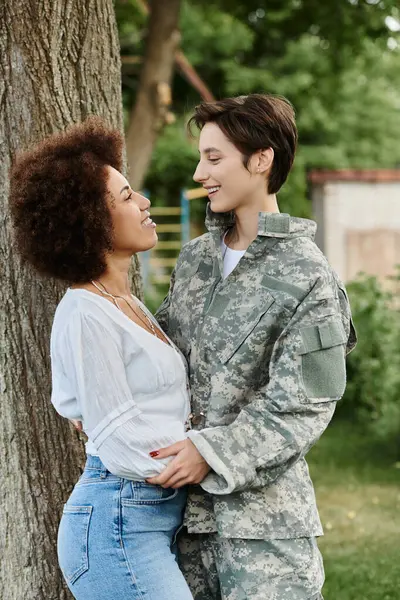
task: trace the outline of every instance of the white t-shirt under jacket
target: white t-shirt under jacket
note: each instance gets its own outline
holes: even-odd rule
[[[224,261],[223,272],[223,279],[226,279],[230,274],[236,267],[239,262],[246,252],[246,250],[234,250],[225,244],[224,238],[221,241],[221,249]]]
[[[88,454],[98,455],[108,470],[117,476],[139,481],[160,473],[171,459],[157,460],[150,458],[149,452],[169,445],[185,438],[185,423],[189,415],[190,407],[186,368],[183,357],[174,344],[168,345],[132,321],[108,300],[83,289],[69,289],[57,307],[51,334],[52,393],[51,400],[58,413],[67,418],[81,420],[88,439],[86,450]],[[141,302],[146,314],[153,318]]]

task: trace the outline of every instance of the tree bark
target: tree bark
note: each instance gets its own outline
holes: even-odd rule
[[[62,507],[79,475],[84,461],[83,443],[67,421],[58,416],[50,404],[49,339],[54,310],[62,292],[60,284],[39,278],[28,268],[22,267],[13,248],[11,228],[7,205],[9,168],[15,151],[91,114],[100,114],[112,125],[122,129],[119,47],[112,0],[3,0],[0,4],[0,458],[0,599],[5,600],[65,600],[71,597],[64,584],[57,564],[56,537]]]
[[[140,189],[149,166],[153,149],[158,135],[167,121],[171,97],[170,85],[173,72],[174,58],[180,37],[178,29],[181,0],[151,0],[150,5],[150,13],[144,60],[135,104],[132,111],[126,139],[129,177],[133,189]]]

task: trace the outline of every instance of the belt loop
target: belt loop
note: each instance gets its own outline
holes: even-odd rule
[[[108,472],[105,466],[103,465],[101,469],[100,476],[101,479],[103,479],[107,477],[107,474]]]

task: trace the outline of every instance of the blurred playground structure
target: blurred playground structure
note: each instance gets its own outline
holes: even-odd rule
[[[152,206],[151,215],[157,223],[158,244],[154,249],[140,254],[141,266],[144,290],[157,286],[169,284],[171,274],[182,246],[191,239],[190,201],[207,197],[207,191],[203,188],[195,188],[187,190],[183,189],[180,194],[180,206],[166,207]],[[150,196],[144,191],[144,195]]]
[[[313,214],[318,226],[316,239],[317,243],[341,278],[347,282],[355,278],[361,272],[377,276],[382,282],[387,281],[387,277],[395,274],[395,268],[400,262],[400,169],[387,169],[359,170],[343,169],[341,170],[314,170],[309,173],[309,194],[312,200]],[[154,249],[141,255],[143,283],[145,291],[155,287],[168,285],[173,268],[182,245],[190,240],[194,231],[190,207],[193,200],[203,199],[205,208],[207,193],[203,188],[180,190],[180,205],[167,207],[153,206],[151,212],[157,223],[159,242]]]

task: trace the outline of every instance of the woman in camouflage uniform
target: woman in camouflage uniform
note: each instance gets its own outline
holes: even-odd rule
[[[169,292],[157,315],[161,325],[185,355],[189,365],[192,397],[192,418],[188,439],[153,453],[160,458],[176,455],[162,474],[149,481],[168,487],[191,486],[180,546],[181,565],[195,600],[314,600],[322,598],[323,566],[315,538],[323,534],[305,456],[327,427],[346,386],[345,354],[354,347],[356,339],[345,289],[313,240],[316,228],[314,222],[279,213],[276,195],[286,179],[294,159],[297,137],[293,109],[285,99],[266,95],[252,95],[199,105],[192,120],[200,130],[200,159],[193,179],[208,189],[210,200],[206,224],[209,232],[184,246],[174,271]]]

